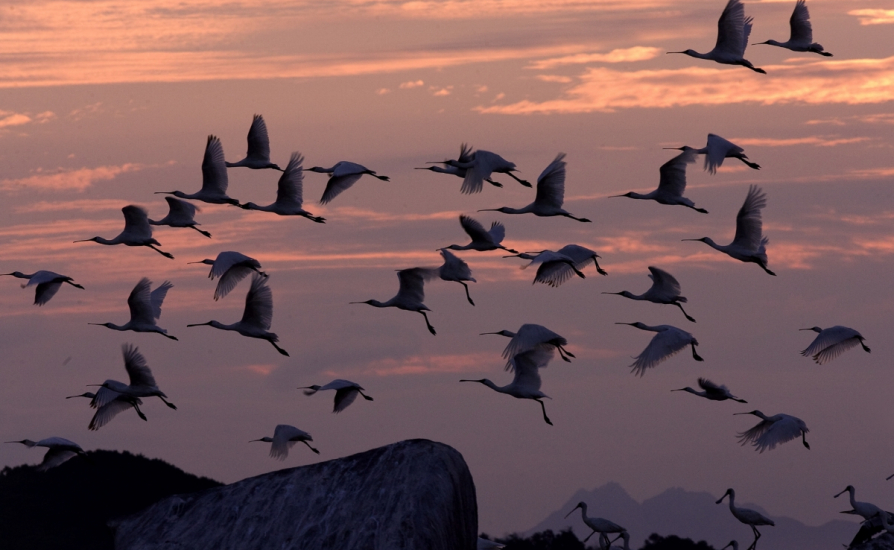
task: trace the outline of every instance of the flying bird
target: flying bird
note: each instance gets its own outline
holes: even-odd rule
[[[37,471],[45,471],[51,468],[56,467],[79,454],[85,454],[82,448],[77,444],[69,440],[59,437],[51,437],[40,440],[36,442],[28,439],[16,441],[8,441],[5,443],[20,443],[31,449],[36,446],[45,447],[48,449],[41,463],[37,468]]]
[[[624,194],[610,197],[626,197],[635,199],[652,200],[665,205],[681,205],[692,209],[698,212],[708,214],[707,210],[700,208],[696,208],[692,200],[682,196],[686,186],[686,165],[695,162],[695,150],[688,148],[680,154],[669,160],[659,168],[660,178],[658,188],[646,194],[637,193],[632,191]]]
[[[143,404],[140,398],[126,396],[107,388],[100,387],[96,393],[91,392],[87,392],[80,394],[66,397],[66,399],[77,397],[83,397],[91,399],[90,406],[92,408],[97,409],[88,426],[89,430],[97,430],[109,422],[119,413],[127,410],[133,408],[142,420],[147,421],[145,414],[140,410],[139,406]],[[106,403],[100,407],[97,403]]]
[[[591,220],[584,218],[577,218],[563,209],[566,171],[565,154],[560,152],[552,163],[546,167],[538,178],[536,189],[536,194],[534,202],[522,208],[503,207],[495,209],[483,209],[478,211],[496,211],[508,214],[517,214],[532,213],[537,216],[545,217],[558,216],[564,216],[580,222],[590,222]]]
[[[812,31],[812,26],[809,19],[809,13],[806,4],[806,0],[797,0],[796,5],[789,21],[790,25],[790,37],[788,41],[781,43],[775,40],[769,40],[752,45],[767,44],[788,49],[797,52],[812,52],[825,56],[832,57],[831,53],[825,51],[822,45],[813,42]]]
[[[270,149],[268,133],[266,125],[262,115],[255,114],[247,137],[248,145],[248,149],[245,158],[235,163],[225,162],[225,167],[247,167],[253,169],[262,169],[269,168],[277,170],[282,170],[279,166],[270,161]]]
[[[424,317],[427,328],[433,336],[437,333],[430,323],[425,312],[431,310],[423,304],[424,296],[424,282],[438,275],[434,269],[418,267],[400,270],[397,273],[399,280],[399,291],[395,296],[384,302],[373,299],[360,302],[349,302],[353,304],[365,303],[378,308],[395,307],[402,310],[419,312]]]
[[[148,215],[146,209],[133,205],[127,205],[122,210],[125,220],[125,228],[119,235],[112,239],[107,239],[98,236],[90,239],[78,240],[72,242],[95,242],[105,245],[125,244],[127,246],[145,246],[154,250],[167,258],[174,259],[174,256],[157,248],[160,244],[156,239],[152,238],[152,230],[148,220]]]
[[[579,508],[581,509],[582,520],[593,531],[581,542],[586,543],[594,534],[599,533],[599,548],[606,548],[610,545],[607,534],[614,533],[624,534],[628,531],[619,525],[609,520],[602,518],[592,518],[587,516],[587,504],[581,500],[565,517],[566,518]]]
[[[734,503],[735,497],[735,491],[730,487],[726,492],[715,504],[720,504],[727,495],[729,496],[729,507],[733,516],[741,522],[751,527],[755,538],[753,542],[748,548],[748,550],[755,550],[757,541],[762,536],[756,527],[760,525],[776,526],[773,521],[754,510],[745,508],[736,507]],[[733,547],[737,549],[737,544]]]
[[[256,273],[253,277],[251,286],[246,298],[243,316],[240,321],[230,324],[223,324],[215,320],[203,323],[186,325],[187,327],[208,326],[219,329],[238,332],[243,336],[267,340],[281,355],[290,356],[286,351],[277,345],[279,338],[275,333],[269,332],[272,322],[273,307],[272,292],[267,285],[267,278]]]
[[[301,216],[318,223],[325,223],[325,218],[314,216],[302,208],[303,200],[303,170],[302,165],[304,158],[299,152],[293,152],[288,165],[279,179],[278,184],[277,197],[275,202],[266,206],[259,206],[252,202],[240,205],[242,209],[272,212],[283,216],[294,215]]]
[[[707,142],[705,147],[698,149],[687,146],[667,148],[668,149],[682,150],[685,154],[705,154],[704,169],[712,174],[716,174],[717,169],[721,166],[725,158],[737,158],[752,169],[759,170],[761,166],[751,161],[744,153],[744,149],[720,136],[708,133]]]
[[[766,74],[763,69],[754,67],[752,63],[744,58],[744,54],[752,26],[752,17],[744,17],[744,5],[738,0],[729,0],[718,21],[718,35],[715,47],[707,53],[700,53],[690,49],[683,51],[666,53],[679,53],[702,59],[711,60],[721,64],[740,65],[759,73]]]
[[[459,220],[462,228],[472,240],[468,245],[459,245],[455,244],[445,247],[451,250],[465,250],[488,251],[502,249],[513,254],[517,254],[517,251],[507,248],[500,244],[505,237],[505,228],[501,222],[493,221],[490,230],[485,230],[482,224],[470,216],[460,215]]]
[[[260,270],[262,266],[258,260],[234,251],[225,251],[218,254],[215,260],[207,259],[195,262],[187,262],[192,264],[199,263],[212,266],[208,276],[212,280],[217,276],[219,280],[214,295],[215,300],[225,297],[239,282],[252,272],[267,278],[267,274]]]
[[[464,180],[461,190],[462,194],[468,194],[480,192],[483,184],[480,183],[477,189],[467,186],[465,179],[469,169],[456,167],[454,164],[463,164],[472,162],[474,157],[471,146],[464,143],[461,146],[460,155],[458,159],[439,162],[431,162],[428,164],[442,164],[445,166],[431,166],[415,169],[428,170],[438,173],[442,173],[457,176]],[[488,177],[482,179],[497,187],[504,187],[501,183],[494,181]]]
[[[364,389],[357,383],[341,379],[337,379],[322,386],[316,385],[297,388],[305,390],[304,395],[312,395],[319,391],[330,390],[336,390],[333,412],[339,413],[352,404],[358,395],[369,401],[373,401],[373,398],[363,393]]]
[[[778,414],[768,417],[758,410],[745,413],[734,413],[734,415],[751,414],[761,419],[759,423],[747,431],[738,434],[740,445],[751,444],[761,453],[767,450],[772,450],[778,445],[792,440],[801,437],[805,448],[810,449],[809,445],[806,441],[806,433],[809,431],[804,421],[796,417],[785,414]]]
[[[634,300],[647,301],[658,304],[670,305],[674,305],[680,308],[686,318],[691,322],[695,322],[695,319],[688,315],[683,308],[681,304],[688,301],[686,297],[680,295],[681,287],[677,279],[667,272],[654,266],[648,266],[650,273],[648,276],[652,281],[652,285],[645,293],[638,295],[633,294],[628,291],[614,292],[602,292],[602,294],[611,294],[623,296]]]
[[[500,173],[508,175],[525,187],[532,187],[530,183],[515,176],[516,165],[495,153],[483,150],[477,150],[464,160],[461,153],[461,158],[456,160],[450,160],[443,162],[446,166],[455,168],[464,171],[463,175],[464,179],[461,191],[464,194],[479,193],[483,186],[483,181],[487,181],[500,187],[490,179],[493,173]]]
[[[314,453],[319,454],[318,450],[310,445],[307,441],[313,441],[311,435],[293,426],[281,424],[276,426],[273,438],[266,437],[256,440],[251,440],[250,442],[258,441],[263,442],[272,443],[269,456],[280,461],[284,461],[288,455],[289,450],[296,442],[301,442],[308,446]]]
[[[176,410],[176,406],[167,400],[167,396],[159,389],[152,373],[143,355],[139,352],[137,347],[130,344],[123,344],[122,349],[124,360],[124,366],[129,378],[129,384],[125,384],[119,381],[108,379],[98,386],[100,387],[90,405],[99,409],[114,401],[126,398],[158,397],[170,408]],[[133,402],[138,404],[138,398]],[[112,414],[106,421],[111,419]],[[104,392],[103,389],[110,390]]]
[[[548,425],[553,425],[547,416],[542,398],[549,397],[540,391],[541,379],[539,372],[539,368],[545,368],[553,356],[552,349],[538,348],[518,354],[510,359],[514,376],[512,382],[505,386],[498,386],[488,379],[480,379],[472,380],[468,379],[460,380],[460,382],[479,382],[495,391],[521,399],[530,399],[538,402],[541,406],[544,420]]]
[[[169,194],[184,199],[198,200],[213,204],[230,204],[239,207],[239,202],[235,199],[229,197],[226,193],[228,186],[228,178],[223,149],[219,138],[213,135],[208,135],[202,166],[202,187],[197,193],[189,194],[180,191],[164,192],[156,192],[156,194]]]
[[[36,284],[34,305],[42,306],[46,303],[56,294],[63,282],[80,289],[85,289],[79,284],[73,282],[73,278],[53,272],[44,270],[40,270],[31,274],[27,274],[17,271],[11,273],[1,274],[29,280],[20,287],[25,288]]]
[[[471,299],[466,281],[477,282],[471,275],[471,271],[467,263],[455,255],[445,248],[438,249],[444,260],[443,264],[437,268],[437,273],[441,280],[458,282],[464,287],[468,302],[474,306],[474,301]]]
[[[769,241],[768,237],[762,235],[762,226],[761,211],[766,205],[766,196],[757,185],[751,185],[745,201],[738,212],[736,220],[736,232],[733,241],[728,245],[718,245],[709,237],[697,239],[683,239],[683,241],[701,241],[739,261],[757,263],[767,274],[775,276],[776,274],[767,268],[767,261],[766,246]]]
[[[370,170],[363,166],[352,162],[345,161],[341,161],[329,168],[313,167],[306,170],[319,173],[327,173],[330,177],[325,190],[320,200],[320,204],[324,205],[349,188],[360,179],[363,175],[367,174],[383,181],[390,181],[389,177],[377,175],[375,171]]]
[[[525,323],[515,332],[504,330],[493,332],[480,333],[480,335],[486,335],[493,334],[512,338],[502,353],[502,358],[507,359],[506,370],[512,370],[512,358],[520,354],[537,349],[557,350],[564,361],[570,362],[569,356],[574,359],[575,355],[563,348],[569,344],[564,337],[541,325]]]
[[[210,233],[195,226],[199,225],[194,219],[195,214],[199,209],[195,205],[180,199],[173,197],[165,197],[169,207],[169,214],[160,220],[148,220],[149,225],[163,225],[181,228],[187,227],[193,229],[207,237],[211,237]]]
[[[816,326],[798,330],[809,330],[819,333],[812,343],[800,353],[806,357],[812,357],[816,363],[821,365],[834,359],[846,351],[859,345],[867,352],[872,351],[864,344],[864,337],[857,331],[851,328],[842,326],[835,326],[824,329]]]
[[[704,361],[696,352],[695,346],[699,345],[697,340],[689,333],[678,328],[668,325],[649,326],[639,322],[633,323],[615,323],[633,326],[642,330],[652,331],[657,333],[639,356],[635,357],[635,362],[629,366],[637,376],[643,376],[647,369],[655,367],[660,363],[678,353],[687,346],[691,346],[693,358],[697,361]]]
[[[598,273],[604,276],[608,274],[598,264],[599,255],[591,249],[575,244],[569,244],[554,252],[547,250],[542,251],[538,254],[528,253],[516,254],[521,258],[531,260],[531,264],[522,267],[523,269],[535,263],[540,263],[534,281],[557,287],[575,275],[584,278],[583,269],[590,264],[594,264]]]
[[[704,378],[698,378],[698,386],[704,391],[697,391],[688,386],[680,389],[670,391],[684,391],[710,400],[717,401],[733,400],[742,403],[747,403],[747,401],[733,396],[725,385],[718,385]]]
[[[87,323],[94,325],[104,326],[111,329],[120,331],[153,332],[158,333],[172,340],[179,340],[175,337],[167,334],[167,330],[157,326],[156,321],[160,318],[162,304],[168,291],[173,285],[169,281],[165,281],[154,290],[150,292],[151,282],[148,278],[143,277],[132,290],[127,300],[130,313],[130,320],[122,326],[111,323]]]

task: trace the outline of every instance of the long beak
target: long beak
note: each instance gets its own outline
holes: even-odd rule
[[[90,384],[85,386],[89,387],[100,387],[103,385],[101,384]]]
[[[606,198],[614,198],[621,197],[625,197],[625,195],[621,194],[623,195],[617,195],[609,196]]]
[[[90,325],[102,326],[104,324],[96,323],[90,323],[88,322],[89,326]]]
[[[188,323],[187,328],[191,327],[209,325],[210,327],[211,323],[209,320],[209,322],[196,324],[189,324]]]
[[[479,333],[479,335],[498,335],[501,333],[497,332],[487,332],[483,333]]]
[[[700,239],[681,239],[681,241],[700,241]]]
[[[798,330],[801,331],[807,330],[809,331],[813,329],[811,328],[803,328]]]
[[[263,440],[259,439],[257,440],[251,440],[248,442],[258,442]]]
[[[683,54],[686,52],[684,51],[674,51],[672,52],[666,52],[667,54],[671,54],[675,53],[679,54]]]
[[[836,498],[842,494],[848,491],[847,490],[846,488],[845,490],[844,490],[839,493],[835,495],[834,494],[834,498]]]
[[[571,510],[568,514],[566,514],[565,518],[566,518],[572,514],[575,511],[580,507],[578,506],[577,506]]]
[[[73,241],[73,243],[84,242],[88,242],[92,240],[93,239],[87,239],[83,240],[79,240]]]
[[[743,415],[752,414],[749,412],[742,412],[738,413],[732,413],[735,415]]]
[[[602,294],[606,294],[619,295],[622,293],[618,292],[602,292]],[[625,323],[617,323],[620,324],[627,324]]]
[[[498,209],[480,209],[482,210],[477,210],[477,212],[488,211],[498,211]]]
[[[172,194],[175,192],[156,192],[153,194]]]
[[[632,326],[636,323],[627,323],[621,322],[617,322],[614,324],[624,325],[628,325]]]

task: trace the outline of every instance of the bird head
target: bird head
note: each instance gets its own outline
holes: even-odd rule
[[[707,243],[708,239],[708,237],[702,237],[704,238],[690,239],[683,239],[680,241],[698,241]]]
[[[480,335],[499,335],[512,338],[516,335],[510,331],[506,330],[500,330],[502,331],[494,332],[488,332],[478,334]]]
[[[729,488],[724,494],[721,498],[716,501],[716,504],[720,504],[728,494],[731,498],[734,498],[735,494],[733,489]]]
[[[821,327],[813,326],[815,327],[808,328],[798,329],[802,331],[806,330],[813,331],[818,333],[822,332],[823,329],[819,328]]]
[[[581,501],[567,514],[566,514],[565,518],[566,518],[579,508],[586,510],[587,504]]]
[[[305,387],[300,387],[296,389],[302,389],[306,391],[302,392],[306,395],[312,395],[318,391],[321,387],[322,386],[316,385],[311,385],[313,386]]]
[[[633,294],[631,292],[624,290],[626,291],[616,292],[602,292],[602,294],[620,295],[628,298],[632,298]]]
[[[476,382],[484,384],[490,382],[489,379],[461,379],[460,382]]]
[[[680,389],[674,389],[670,391],[686,391],[692,393],[696,393],[694,389],[688,386]]]
[[[4,443],[18,443],[23,444],[30,448],[30,447],[34,447],[37,443],[31,440],[25,439],[26,440],[8,441]]]
[[[204,260],[193,262],[186,262],[189,264],[199,264],[212,265],[213,267],[214,261],[215,260],[211,259],[204,259]]]
[[[855,490],[853,486],[852,485],[848,485],[844,490],[834,496],[834,498],[836,498],[846,492]]]
[[[270,437],[263,437],[263,438],[255,440],[251,440],[248,442],[263,442],[272,443],[273,441],[274,440]]]
[[[113,323],[109,322],[105,323],[88,323],[89,325],[102,326],[109,328],[113,328]]]
[[[377,300],[374,299],[370,299],[370,300],[354,302],[349,302],[349,304],[366,304],[375,306],[381,304],[381,302]]]
[[[782,44],[775,40],[771,39],[766,41],[757,43],[752,43],[751,45],[767,45],[782,46],[780,45]]]
[[[626,197],[630,198],[634,198],[638,194],[636,193],[631,191],[620,195],[615,195],[607,197],[608,198]]]
[[[22,272],[18,271],[15,271],[15,272],[4,274],[0,274],[1,275],[7,275],[16,277],[20,278],[24,278],[25,276]]]
[[[487,211],[494,211],[504,213],[511,214],[515,213],[513,208],[508,207],[499,207],[501,208],[491,209],[482,209],[478,210],[478,212]]]
[[[97,236],[89,239],[79,240],[73,241],[74,243],[83,242],[98,242],[98,238],[99,239],[101,238]]]
[[[754,415],[760,417],[764,417],[763,413],[761,411],[757,410],[753,410],[753,411],[737,413],[732,413],[735,415],[744,415],[749,414]]]
[[[641,322],[627,323],[620,322],[616,322],[615,324],[619,324],[632,326],[637,328],[644,329],[645,325]]]
[[[691,56],[694,56],[694,54],[698,53],[691,49],[688,49],[683,51],[679,51],[665,52],[668,54],[683,54]]]

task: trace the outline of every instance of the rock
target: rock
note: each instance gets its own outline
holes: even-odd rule
[[[444,444],[419,439],[400,442],[347,457],[317,464],[277,471],[198,493],[174,496],[158,502],[145,510],[111,525],[115,532],[115,548],[119,550],[160,550],[164,549],[217,550],[319,549],[348,550],[371,549],[474,550],[477,537],[477,501],[472,477],[460,453]]]

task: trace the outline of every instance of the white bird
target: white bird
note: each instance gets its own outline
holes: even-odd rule
[[[638,295],[633,294],[629,291],[613,292],[602,292],[602,294],[611,294],[623,296],[634,300],[647,301],[658,304],[670,305],[674,305],[680,308],[686,318],[691,322],[695,322],[695,319],[688,315],[683,308],[681,304],[688,301],[686,297],[680,295],[681,287],[677,279],[667,272],[654,266],[648,266],[650,273],[648,276],[652,281],[652,285],[645,293]]]
[[[41,463],[37,468],[37,471],[45,471],[61,464],[79,454],[85,454],[82,448],[77,444],[69,440],[59,437],[51,437],[40,440],[36,442],[28,439],[16,441],[8,441],[5,443],[21,443],[27,447],[32,448],[36,446],[49,448]]]
[[[620,550],[630,550],[629,543],[630,536],[627,531],[623,531],[611,542],[613,543],[619,539],[623,539],[623,547],[611,546],[610,544],[604,549],[607,550],[617,549]]]
[[[301,216],[318,223],[325,223],[325,218],[314,216],[302,208],[303,200],[303,170],[302,165],[304,158],[299,152],[293,152],[288,165],[279,179],[278,184],[277,197],[275,202],[266,206],[259,206],[252,202],[240,205],[242,209],[272,212],[283,216],[294,215]]]
[[[500,244],[505,237],[505,227],[501,222],[493,221],[490,230],[485,230],[482,224],[470,216],[460,215],[459,220],[462,228],[472,240],[469,245],[462,245],[453,244],[445,248],[452,250],[465,250],[488,251],[502,249],[513,254],[518,252],[508,248]]]
[[[91,405],[100,408],[115,400],[119,400],[122,396],[126,398],[158,397],[170,408],[176,410],[177,406],[166,400],[167,396],[160,390],[144,357],[138,350],[138,348],[130,344],[124,344],[122,348],[124,360],[124,366],[129,378],[129,384],[125,384],[119,381],[109,379],[98,385],[101,389],[97,392]],[[102,389],[112,390],[103,393]]]
[[[483,209],[478,211],[496,211],[508,214],[517,214],[532,213],[537,216],[545,217],[558,216],[564,216],[580,222],[590,222],[591,220],[584,218],[577,218],[563,209],[566,171],[565,154],[560,152],[552,163],[542,172],[537,181],[535,201],[524,207],[520,208],[503,207],[495,209]]]
[[[208,276],[212,280],[217,276],[219,280],[214,295],[215,300],[225,297],[239,282],[252,272],[267,278],[267,274],[260,270],[262,266],[258,260],[234,251],[225,251],[218,254],[215,260],[207,259],[195,262],[187,262],[191,264],[198,263],[212,266]]]
[[[876,505],[866,502],[855,501],[855,489],[852,485],[848,485],[844,490],[833,496],[836,498],[846,492],[849,492],[849,498],[852,509],[847,511],[843,511],[840,513],[859,515],[865,519],[863,520],[871,520],[884,511]]]
[[[458,282],[464,287],[468,302],[474,306],[474,302],[470,296],[468,286],[465,281],[477,282],[471,275],[471,271],[467,263],[455,255],[445,248],[438,249],[444,260],[443,264],[437,268],[437,273],[441,280]]]
[[[767,261],[766,246],[769,241],[768,237],[762,235],[762,226],[761,211],[766,205],[766,196],[757,185],[751,185],[745,201],[738,212],[736,220],[736,232],[733,241],[728,245],[718,245],[709,237],[697,239],[683,239],[683,241],[701,241],[739,261],[756,263],[768,274],[775,276],[776,274],[767,268]]]
[[[576,357],[563,347],[568,345],[567,339],[540,324],[531,324],[525,323],[515,332],[504,330],[493,332],[480,333],[479,335],[499,335],[512,338],[502,353],[502,357],[507,360],[506,369],[511,371],[512,365],[511,358],[526,352],[538,349],[557,350],[564,361],[570,362],[569,357]]]
[[[821,365],[834,359],[846,351],[859,345],[867,352],[872,351],[864,343],[864,337],[857,331],[851,328],[842,326],[835,326],[824,329],[816,326],[798,330],[811,330],[819,334],[808,347],[800,353],[804,356],[813,358],[817,364]]]
[[[88,426],[89,430],[97,430],[106,424],[119,413],[127,410],[133,408],[142,420],[147,421],[145,414],[140,410],[139,406],[143,404],[139,398],[126,396],[107,388],[100,387],[97,393],[87,392],[80,394],[66,397],[66,399],[77,397],[85,397],[91,399],[90,406],[92,408],[97,409]],[[97,406],[100,402],[106,403],[103,406]],[[105,392],[111,392],[108,396]]]
[[[747,431],[738,434],[740,445],[751,444],[761,453],[767,450],[772,450],[778,445],[801,437],[804,446],[810,450],[810,445],[806,442],[806,433],[809,431],[804,421],[796,417],[785,414],[778,414],[768,417],[758,410],[745,413],[734,413],[734,415],[751,414],[761,419],[759,423]]]
[[[127,205],[122,210],[125,220],[125,228],[119,235],[112,239],[107,239],[98,236],[90,239],[78,240],[72,242],[95,242],[105,245],[125,244],[127,246],[146,246],[172,260],[174,256],[157,248],[160,244],[156,239],[152,238],[152,230],[148,220],[148,215],[146,209],[133,205]]]
[[[686,185],[686,165],[695,162],[695,151],[690,148],[666,162],[659,168],[660,176],[658,188],[646,194],[637,193],[632,191],[624,194],[610,197],[625,197],[646,200],[652,200],[665,205],[681,205],[692,209],[698,212],[708,214],[707,210],[700,208],[696,208],[692,200],[683,196]]]
[[[312,395],[319,391],[330,390],[336,390],[333,412],[338,413],[342,411],[355,401],[357,395],[361,395],[366,400],[372,401],[373,398],[363,393],[364,389],[357,383],[341,379],[337,379],[322,386],[314,385],[307,387],[300,387],[297,389],[303,389],[305,395]]]
[[[202,172],[203,176],[202,187],[197,193],[189,194],[180,191],[164,192],[156,192],[156,194],[169,194],[184,199],[198,200],[213,204],[228,204],[239,206],[238,200],[229,197],[226,193],[228,186],[228,178],[221,141],[215,135],[208,135],[202,166]]]
[[[831,53],[825,51],[822,45],[813,42],[812,31],[812,26],[809,20],[809,13],[806,4],[806,0],[797,0],[796,5],[789,21],[790,25],[790,37],[788,41],[781,43],[775,40],[770,40],[752,45],[765,44],[772,45],[788,49],[797,52],[811,52],[831,57]]]
[[[754,67],[750,61],[743,58],[752,26],[752,17],[744,17],[744,5],[738,0],[729,0],[718,21],[718,35],[715,47],[707,53],[700,53],[690,49],[683,51],[666,53],[681,53],[697,58],[711,60],[721,64],[740,65],[759,73],[766,74],[763,69]]]
[[[762,536],[755,526],[762,525],[776,526],[773,521],[754,510],[745,508],[739,508],[734,505],[735,491],[730,487],[726,492],[715,504],[720,504],[727,495],[729,496],[729,507],[733,516],[741,522],[751,527],[755,538],[753,542],[747,550],[753,550],[756,546],[757,540]],[[733,547],[737,549],[737,544]]]
[[[251,286],[246,298],[243,316],[240,321],[230,324],[223,324],[215,320],[203,323],[186,325],[187,327],[208,326],[219,329],[238,332],[243,336],[267,340],[281,355],[290,356],[286,351],[277,345],[278,337],[275,333],[269,332],[272,322],[273,307],[272,292],[267,285],[267,278],[256,273],[253,277]]]
[[[62,284],[65,283],[80,289],[85,289],[81,285],[73,282],[73,278],[53,272],[44,270],[40,270],[31,274],[27,274],[17,271],[1,275],[13,276],[17,278],[28,279],[28,283],[22,284],[21,287],[25,288],[36,284],[34,304],[41,306],[48,302],[58,291]]]
[[[363,166],[352,162],[345,161],[341,161],[329,168],[313,167],[306,170],[319,173],[327,173],[330,177],[319,203],[324,205],[349,188],[362,177],[362,175],[368,174],[382,181],[390,181],[389,177],[377,175],[375,171],[370,170]]]
[[[583,522],[593,530],[582,542],[586,543],[588,539],[598,532],[600,535],[599,540],[600,548],[605,548],[609,546],[608,533],[619,533],[623,535],[627,530],[619,525],[609,520],[602,518],[591,518],[587,516],[587,504],[581,500],[565,517],[566,518],[577,509],[580,508]]]
[[[476,150],[469,158],[453,160],[447,160],[444,164],[464,171],[463,175],[464,179],[461,192],[465,194],[477,193],[481,191],[485,180],[497,185],[489,179],[493,173],[500,173],[508,175],[525,187],[532,187],[530,183],[517,177],[512,173],[516,171],[516,165],[493,152],[482,150]]]
[[[162,304],[168,291],[173,285],[169,281],[165,281],[154,290],[150,292],[151,282],[148,278],[143,277],[132,290],[127,300],[130,313],[130,320],[122,326],[111,323],[87,323],[93,325],[104,326],[111,329],[120,331],[153,332],[158,333],[172,340],[179,340],[175,337],[167,334],[167,330],[157,326],[156,321],[160,318]]]
[[[690,333],[669,325],[648,326],[640,322],[633,323],[615,323],[633,326],[642,330],[652,331],[657,333],[639,356],[635,357],[635,362],[629,366],[637,376],[643,376],[647,369],[655,367],[660,363],[678,353],[687,346],[691,346],[693,358],[697,361],[704,361],[697,353],[695,347],[700,344]]]
[[[428,164],[442,164],[445,166],[433,166],[418,168],[415,169],[427,170],[438,173],[442,173],[456,176],[464,180],[461,190],[462,194],[467,194],[480,192],[481,186],[476,190],[466,187],[465,179],[468,169],[457,167],[452,163],[461,164],[472,162],[474,155],[469,145],[463,142],[458,159],[439,162],[431,162]],[[501,183],[494,181],[488,177],[483,180],[497,187],[504,187]]]
[[[682,150],[685,154],[705,154],[704,169],[710,173],[715,174],[717,170],[722,164],[725,158],[737,158],[752,169],[758,170],[762,167],[756,163],[750,161],[744,153],[744,149],[720,136],[708,133],[707,142],[705,147],[698,149],[687,146],[677,147],[668,149]]]
[[[437,271],[433,269],[416,267],[397,271],[399,281],[399,291],[395,296],[384,302],[373,299],[360,302],[349,302],[353,304],[368,304],[378,308],[395,307],[402,310],[418,312],[424,317],[426,325],[430,333],[435,335],[436,331],[429,321],[425,312],[431,310],[423,304],[424,296],[424,282],[437,276]]]
[[[277,170],[282,170],[279,166],[270,161],[270,149],[268,133],[266,125],[262,115],[255,114],[247,137],[248,145],[247,153],[245,158],[235,163],[225,162],[225,167],[247,167],[253,169],[260,169],[271,168]]]
[[[551,349],[539,348],[529,351],[517,354],[510,359],[514,373],[514,377],[511,383],[505,386],[498,386],[488,379],[480,379],[472,380],[468,379],[460,380],[462,382],[479,382],[495,391],[521,399],[530,399],[538,402],[542,408],[543,418],[547,424],[553,425],[547,416],[542,398],[549,397],[540,391],[541,379],[539,372],[539,368],[545,368],[554,355]]]
[[[195,230],[207,237],[211,237],[210,233],[195,226],[199,225],[194,219],[195,214],[199,209],[195,205],[180,199],[173,197],[165,197],[169,207],[169,214],[160,220],[148,220],[149,225],[164,225],[182,228],[187,227]]]
[[[308,446],[314,453],[319,454],[318,450],[310,445],[307,441],[313,441],[311,435],[293,426],[280,424],[275,427],[274,438],[266,437],[256,440],[252,440],[248,442],[258,441],[272,443],[269,456],[278,460],[284,461],[288,455],[289,450],[296,442],[301,442]]]
[[[535,263],[540,263],[534,281],[557,287],[569,279],[575,274],[583,279],[585,275],[581,272],[587,265],[594,264],[598,273],[604,276],[608,274],[598,264],[599,255],[591,249],[575,244],[569,244],[554,252],[546,250],[542,251],[538,254],[528,253],[517,254],[518,257],[531,260],[531,264],[522,267],[523,269]]]
[[[717,401],[733,400],[742,403],[747,403],[747,401],[733,396],[725,385],[718,385],[704,378],[698,378],[698,386],[704,391],[697,391],[688,386],[680,389],[670,391],[684,391],[710,400]]]

